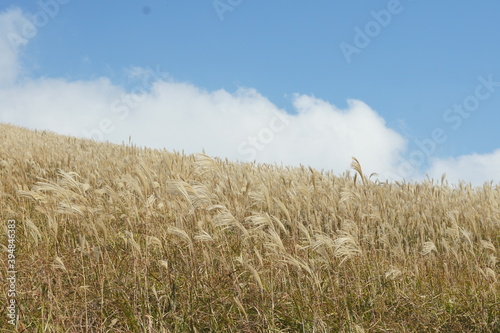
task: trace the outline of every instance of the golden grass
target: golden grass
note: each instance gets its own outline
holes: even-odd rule
[[[353,173],[340,176],[303,167],[293,168],[230,162],[202,155],[190,156],[170,152],[82,140],[0,124],[0,221],[4,227],[0,236],[1,249],[7,250],[7,219],[17,219],[19,328],[33,332],[500,332],[497,252],[500,245],[500,186],[491,184],[475,188],[465,184],[454,186],[427,181],[422,183],[376,183],[363,174],[358,160],[353,160]],[[4,288],[7,254],[2,250],[1,277]],[[7,299],[6,291],[0,294],[0,307],[5,310]],[[2,312],[0,321],[4,332],[10,329]]]

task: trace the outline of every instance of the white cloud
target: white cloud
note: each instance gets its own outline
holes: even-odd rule
[[[452,183],[456,183],[460,180],[465,180],[472,183],[474,185],[481,185],[492,180],[499,182],[500,180],[500,148],[489,154],[479,154],[463,155],[457,158],[439,159],[432,160],[432,165],[428,172],[429,177],[439,179],[442,174],[446,173],[446,179]]]
[[[0,120],[31,128],[48,129],[63,134],[83,136],[82,130],[107,113],[112,100],[124,90],[112,85],[106,77],[91,81],[81,81],[69,82],[63,79],[39,79],[35,80],[27,79],[11,87],[0,89]]]
[[[153,84],[150,90],[137,88],[135,94],[113,85],[105,78],[92,81],[68,82],[62,79],[48,79],[26,80],[21,84],[5,89],[0,89],[0,116],[2,120],[32,128],[49,129],[59,133],[103,139],[119,143],[131,136],[136,144],[190,153],[201,152],[203,148],[208,154],[243,161],[256,160],[260,162],[282,162],[286,165],[302,164],[341,172],[349,168],[352,155],[358,158],[367,172],[393,170],[396,166],[396,157],[405,148],[405,141],[401,136],[386,127],[383,119],[361,101],[349,101],[348,110],[340,110],[326,102],[310,96],[297,95],[293,101],[298,113],[291,115],[279,109],[266,98],[253,89],[240,89],[233,94],[223,90],[209,92],[186,83],[159,81]]]
[[[303,162],[296,159],[294,153],[298,152],[301,157],[305,157],[315,165],[325,168],[332,168],[336,171],[343,171],[350,164],[352,156],[356,156],[360,161],[365,171],[382,173],[395,170],[398,156],[403,152],[406,146],[406,141],[396,132],[386,127],[385,120],[363,102],[356,100],[349,100],[347,110],[341,110],[326,102],[310,96],[300,95],[295,98],[294,104],[299,114],[291,120],[291,134],[283,142],[284,147],[279,148],[287,151],[290,161],[295,163]],[[295,142],[295,145],[290,145],[286,142]]]
[[[399,164],[406,148],[406,140],[399,134],[386,126],[384,119],[363,102],[349,99],[347,108],[343,110],[326,101],[311,96],[298,94],[293,97],[294,115],[283,111],[254,89],[242,88],[233,93],[224,90],[206,91],[188,83],[176,82],[158,68],[130,68],[128,74],[135,87],[127,90],[123,87],[112,84],[106,77],[84,81],[71,81],[56,78],[34,79],[19,77],[22,69],[19,65],[19,45],[12,47],[6,36],[10,33],[15,32],[26,19],[18,9],[0,13],[0,53],[8,55],[0,61],[0,121],[38,129],[47,129],[63,134],[82,136],[119,143],[131,136],[134,143],[147,146],[194,153],[204,150],[211,155],[242,161],[253,160],[270,163],[276,162],[288,165],[310,165],[318,169],[328,169],[340,173],[349,169],[352,155],[359,159],[366,174],[377,172],[382,175],[397,175]],[[492,170],[499,170],[498,162],[500,153],[479,160],[484,167],[481,171],[484,177],[498,177]],[[430,171],[433,176],[439,178],[442,169],[452,178],[451,168],[456,168],[457,161],[443,161],[437,160]],[[469,179],[480,176],[463,172],[455,176]],[[475,159],[464,157],[466,161]]]
[[[306,164],[319,168],[332,169],[339,172],[348,168],[353,155],[359,158],[365,168],[372,171],[393,170],[396,166],[396,157],[405,147],[405,140],[395,132],[385,127],[384,120],[365,104],[358,101],[350,101],[348,110],[340,110],[328,103],[310,96],[298,95],[293,99],[298,115],[291,115],[279,109],[267,99],[252,89],[240,89],[234,94],[223,91],[206,92],[188,84],[159,82],[154,89],[137,108],[131,117],[131,121],[121,129],[122,135],[132,132],[135,138],[150,146],[160,147],[166,146],[172,149],[196,152],[204,148],[208,154],[242,160],[254,160],[271,163],[275,161],[293,165]]]

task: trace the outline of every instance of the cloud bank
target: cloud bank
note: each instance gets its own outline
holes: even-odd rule
[[[462,180],[478,185],[491,180],[496,180],[498,182],[500,170],[500,148],[489,154],[473,154],[460,156],[455,158],[441,159],[434,159],[431,167],[428,172],[429,177],[437,179],[443,174],[446,173],[446,178],[449,182],[456,183]]]
[[[136,84],[131,90],[114,84],[106,77],[93,80],[73,81],[57,78],[32,79],[21,75],[20,56],[22,45],[13,45],[8,36],[19,32],[20,27],[26,19],[20,11],[15,9],[0,13],[0,54],[7,55],[0,60],[0,121],[38,129],[48,129],[59,133],[120,143],[131,137],[133,142],[139,145],[195,153],[204,150],[207,154],[242,161],[252,161],[290,165],[309,165],[318,169],[332,170],[339,174],[350,168],[351,156],[357,156],[366,173],[377,172],[382,175],[387,174],[396,175],[407,146],[405,138],[387,126],[384,119],[374,110],[360,100],[349,100],[347,109],[340,109],[328,102],[312,96],[297,94],[293,97],[294,115],[279,108],[253,88],[241,88],[234,92],[224,90],[208,91],[188,83],[175,81],[157,67],[128,69],[128,74]],[[499,177],[494,170],[499,170],[500,150],[493,154],[466,156],[451,160],[435,160],[428,174],[438,179],[444,171],[450,179],[464,178],[478,183]]]

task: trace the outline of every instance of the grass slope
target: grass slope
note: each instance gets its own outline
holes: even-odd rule
[[[340,177],[308,168],[280,168],[276,166],[232,163],[203,155],[191,156],[130,146],[98,143],[0,124],[0,219],[2,227],[0,238],[2,332],[11,330],[3,311],[7,305],[7,220],[17,220],[16,285],[19,314],[18,330],[28,332],[458,332],[500,332],[500,314],[497,253],[500,244],[500,186],[491,184],[480,187],[439,185],[429,182],[416,184],[402,183],[390,184],[374,182],[364,175],[357,161],[353,162],[353,172]]]

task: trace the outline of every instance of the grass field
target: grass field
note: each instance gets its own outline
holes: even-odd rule
[[[489,184],[476,188],[463,184],[453,186],[441,181],[418,183],[384,183],[371,181],[354,159],[352,172],[339,176],[305,167],[291,168],[245,163],[238,164],[201,155],[192,156],[125,145],[103,144],[0,124],[0,172],[1,270],[0,321],[2,332],[14,331],[8,320],[6,308],[9,301],[7,277],[8,220],[16,220],[16,282],[18,330],[26,332],[500,332],[499,264],[497,258],[500,241],[500,185]]]

